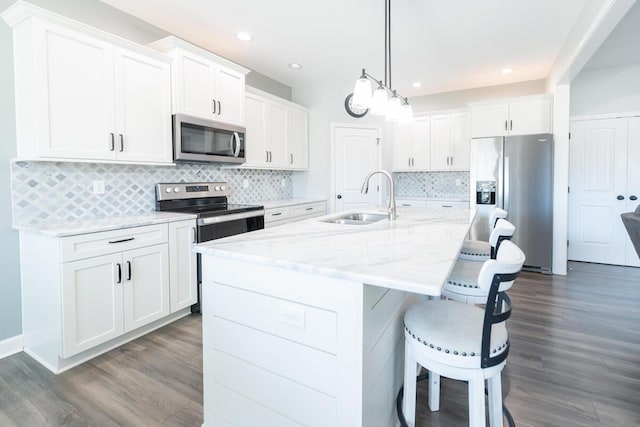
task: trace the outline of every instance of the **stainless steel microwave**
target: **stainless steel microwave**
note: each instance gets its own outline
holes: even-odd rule
[[[245,128],[182,114],[174,114],[173,119],[173,134],[174,160],[178,162],[218,162],[239,164],[245,162]]]

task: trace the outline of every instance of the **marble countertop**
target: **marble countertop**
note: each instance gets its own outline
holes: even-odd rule
[[[356,281],[367,284],[430,295],[440,295],[443,284],[448,276],[470,227],[476,211],[468,209],[434,208],[404,208],[398,208],[398,219],[392,223],[386,220],[367,225],[346,225],[322,222],[321,220],[337,216],[333,214],[213,241],[196,245],[195,250],[205,255],[237,259],[257,264],[272,265],[284,268]]]
[[[70,221],[56,222],[36,222],[21,224],[19,223],[13,224],[13,228],[19,231],[37,233],[54,237],[61,237],[92,233],[148,225],[171,222],[196,218],[195,214],[188,214],[164,212],[150,212],[150,213],[139,215]]]
[[[270,200],[259,202],[254,203],[263,205],[265,209],[276,208],[280,207],[297,205],[301,204],[321,202],[326,202],[326,199],[304,198],[294,198],[290,199]]]

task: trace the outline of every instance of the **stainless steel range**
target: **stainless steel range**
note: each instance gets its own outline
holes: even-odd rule
[[[229,236],[257,230],[264,228],[264,206],[229,204],[227,198],[229,194],[227,182],[199,182],[197,183],[160,183],[156,185],[156,211],[164,211],[197,214],[196,242],[200,243]],[[201,259],[199,253],[197,260],[198,302],[192,308],[192,312],[200,312],[201,284]]]

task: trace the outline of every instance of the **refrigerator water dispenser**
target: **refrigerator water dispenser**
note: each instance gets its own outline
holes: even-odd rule
[[[476,181],[476,205],[496,205],[496,191],[497,185],[496,181]]]

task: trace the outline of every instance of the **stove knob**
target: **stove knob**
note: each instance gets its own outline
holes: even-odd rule
[[[173,191],[176,193],[178,193],[182,190],[178,187],[174,187]]]
[[[221,187],[219,186],[215,186],[214,189],[216,191],[220,191],[221,189]]]
[[[225,186],[221,186],[220,189],[224,191],[226,188]]]
[[[171,193],[172,191],[172,189],[171,188],[167,188],[164,190],[168,193]]]

